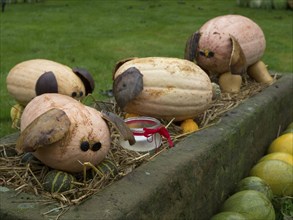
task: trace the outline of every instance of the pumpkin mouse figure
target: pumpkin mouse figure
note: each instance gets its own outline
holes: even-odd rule
[[[148,57],[144,58],[131,58],[118,62],[115,68],[113,78],[113,91],[115,99],[119,107],[126,112],[138,115],[148,116],[161,119],[179,121],[183,121],[182,126],[184,133],[193,131],[197,129],[193,118],[207,109],[211,104],[213,96],[213,86],[207,74],[198,66],[192,62],[183,59],[162,57]],[[188,124],[184,122],[188,120]],[[187,128],[192,126],[192,129]]]
[[[270,75],[264,63],[260,59],[263,55],[265,50],[266,44],[264,33],[258,25],[249,18],[239,15],[225,15],[223,16],[216,17],[206,22],[197,32],[193,33],[187,41],[185,51],[185,59],[196,62],[199,66],[207,72],[219,75],[219,84],[223,92],[239,92],[242,81],[241,75],[247,73],[258,82],[270,83],[274,80]]]
[[[42,59],[32,59],[19,63],[11,69],[7,76],[6,81],[8,93],[17,101],[16,105],[11,108],[11,115],[13,122],[13,127],[17,127],[17,119],[25,106],[36,96],[46,93],[58,93],[70,96],[78,100],[90,93],[94,90],[94,80],[91,75],[87,70],[80,68],[74,68],[72,69],[62,64],[50,60]]]
[[[131,144],[135,143],[132,133],[128,127],[124,125],[124,121],[112,113],[106,112],[100,112],[93,108],[84,105],[80,102],[66,95],[52,93],[48,93],[36,97],[26,106],[21,117],[21,134],[17,141],[16,148],[19,153],[24,152],[31,152],[38,159],[46,165],[55,169],[68,172],[79,172],[84,171],[83,163],[95,165],[99,164],[106,156],[111,143],[109,129],[104,119],[113,123],[120,132]]]

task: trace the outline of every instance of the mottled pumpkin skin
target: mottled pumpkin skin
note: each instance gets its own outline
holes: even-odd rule
[[[260,60],[264,53],[266,45],[265,37],[261,28],[252,20],[246,17],[238,15],[226,15],[222,16],[216,17],[208,21],[199,29],[200,37],[196,54],[197,55],[196,60],[197,64],[205,70],[212,73],[221,74],[230,71],[229,62],[231,57],[232,45],[230,35],[234,36],[240,45],[245,55],[247,66],[249,66]],[[211,51],[213,54],[210,58],[200,54],[205,51]]]
[[[61,94],[43,94],[33,99],[26,107],[21,118],[21,132],[36,118],[47,111],[53,108],[57,108],[63,110],[69,118],[71,123],[68,134],[61,140],[53,144],[46,146],[42,146],[32,153],[37,158],[45,164],[54,169],[72,172],[79,172],[83,170],[83,166],[79,163],[89,162],[96,165],[104,159],[109,149],[111,143],[109,129],[106,123],[101,116],[100,112],[90,107],[84,105],[72,98]],[[92,144],[100,142],[102,146],[98,151],[93,151],[90,149],[86,151],[82,151],[79,144],[83,141],[87,141]]]
[[[58,86],[58,93],[70,96],[74,93],[76,94],[76,98],[79,99],[85,96],[86,92],[85,87],[81,79],[67,66],[53,61],[42,59],[34,59],[19,63],[10,70],[6,79],[7,89],[10,95],[19,103],[25,106],[29,102],[35,97],[37,96],[36,91],[36,83],[40,76],[46,72],[53,72],[57,82]]]
[[[207,109],[210,105],[212,98],[212,84],[207,74],[198,66],[192,62],[186,60],[174,58],[150,57],[145,58],[137,58],[126,62],[118,68],[114,75],[114,79],[131,67],[137,68],[143,76],[143,90],[136,98],[127,104],[124,110],[129,113],[165,119],[169,120],[174,118],[178,121],[190,118],[193,118]]]

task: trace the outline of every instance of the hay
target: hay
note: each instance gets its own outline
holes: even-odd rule
[[[92,178],[85,179],[82,174],[76,174],[76,180],[72,189],[61,193],[48,193],[43,188],[42,182],[45,175],[51,169],[35,159],[31,160],[27,163],[22,163],[22,155],[16,155],[14,148],[17,139],[17,135],[5,143],[0,142],[0,169],[1,173],[0,180],[1,186],[12,188],[18,193],[23,192],[28,192],[40,197],[39,204],[50,204],[58,202],[60,206],[42,214],[47,215],[60,210],[60,212],[56,218],[59,219],[60,215],[67,211],[70,206],[79,204],[83,202],[89,197],[122,178],[129,173],[142,164],[151,160],[169,148],[167,141],[163,140],[161,147],[154,153],[145,153],[143,154],[125,149],[119,145],[119,135],[115,129],[109,124],[112,140],[111,147],[107,157],[117,165],[119,174],[114,177],[108,174],[102,175],[96,175]],[[201,129],[207,128],[219,122],[222,115],[226,112],[236,107],[241,103],[250,97],[262,91],[268,85],[255,82],[247,79],[243,84],[241,90],[238,94],[231,94],[225,93],[221,94],[221,98],[213,102],[210,108],[200,115],[195,120]],[[181,128],[171,121],[165,121],[161,120],[161,123],[166,126],[170,134],[172,140],[175,144],[191,133],[181,134]],[[124,118],[124,113],[120,111],[114,101],[102,102],[93,100],[89,96],[87,101],[92,100],[92,106],[99,110],[104,109],[113,112]]]

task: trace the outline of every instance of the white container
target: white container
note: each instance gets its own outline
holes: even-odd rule
[[[143,153],[145,152],[149,152],[161,146],[162,140],[161,134],[157,132],[159,132],[159,130],[162,126],[159,120],[156,119],[151,117],[132,117],[124,120],[127,125],[131,130],[132,131],[136,141],[137,142],[133,145],[129,145],[128,141],[124,141],[122,138],[120,141],[121,146],[127,149]]]

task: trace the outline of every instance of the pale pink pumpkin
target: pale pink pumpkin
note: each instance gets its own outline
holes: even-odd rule
[[[219,85],[224,92],[239,92],[242,81],[242,75],[246,74],[246,73],[258,82],[271,84],[273,80],[265,65],[261,60],[266,47],[266,42],[264,34],[262,30],[255,22],[248,18],[240,15],[225,15],[216,17],[208,21],[196,32],[191,35],[187,41],[185,49],[185,59],[196,62],[200,67],[210,74],[216,74],[219,78]]]
[[[230,71],[229,63],[231,58],[232,48],[231,36],[233,36],[238,42],[245,56],[246,62],[246,67],[256,63],[263,56],[266,46],[266,42],[264,34],[262,30],[255,22],[248,18],[240,15],[227,15],[216,17],[206,22],[199,30],[200,36],[198,44],[198,55],[196,59],[198,65],[210,72],[221,74]],[[204,56],[210,52],[211,57]]]
[[[79,172],[83,170],[83,166],[82,163],[89,162],[94,165],[96,165],[104,159],[108,152],[111,143],[109,129],[100,112],[77,101],[71,97],[59,94],[44,94],[34,98],[25,108],[21,118],[21,133],[37,118],[52,109],[58,109],[64,111],[70,121],[70,125],[62,138],[61,138],[55,142],[50,139],[51,144],[42,144],[41,140],[45,139],[46,135],[50,135],[50,132],[42,132],[42,127],[35,135],[40,140],[40,145],[33,153],[33,155],[49,167],[60,170],[71,172]],[[43,124],[44,128],[52,127],[52,132],[57,123],[53,117],[51,122],[49,119],[48,122]],[[82,144],[89,145],[89,149],[85,150],[80,149]],[[21,142],[17,144],[21,147]],[[64,125],[65,131],[67,129]]]

